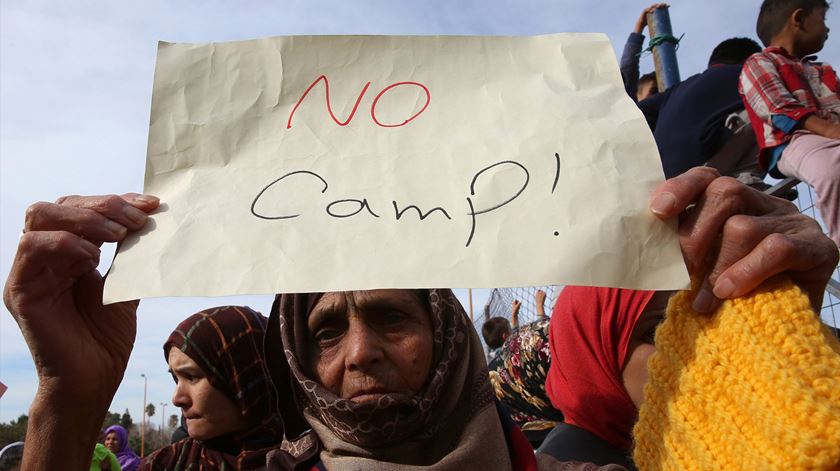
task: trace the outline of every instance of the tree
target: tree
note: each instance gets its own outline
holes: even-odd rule
[[[19,416],[17,420],[11,420],[8,424],[4,423],[0,423],[0,444],[4,444],[19,441],[23,441],[25,437],[28,420],[28,416],[24,414]]]
[[[121,418],[120,414],[108,411],[105,417],[102,428],[103,430],[111,426],[120,424]]]
[[[140,452],[141,439],[139,435],[129,436],[129,445],[139,456]],[[144,455],[147,456],[153,452],[158,448],[155,444],[152,444],[150,439],[145,440],[145,448]]]
[[[145,411],[147,416],[150,418],[155,415],[155,408],[154,404],[150,403],[146,406],[146,407]]]
[[[120,425],[128,431],[130,431],[132,426],[133,426],[133,421],[131,417],[128,409],[126,409],[120,420]]]
[[[179,420],[177,414],[173,414],[169,416],[168,425],[169,429],[173,429],[177,427],[178,426],[178,422]]]

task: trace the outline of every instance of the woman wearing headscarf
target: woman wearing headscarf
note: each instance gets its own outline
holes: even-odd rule
[[[228,306],[209,309],[192,315],[177,326],[164,345],[164,353],[177,386],[171,402],[180,408],[187,421],[188,437],[157,451],[144,460],[141,469],[164,470],[188,470],[204,471],[230,469],[243,470],[264,469],[270,461],[269,469],[309,469],[305,462],[316,450],[303,450],[300,461],[279,449],[283,439],[284,425],[277,409],[277,397],[266,371],[262,351],[266,320],[262,315],[246,307]]]
[[[573,461],[593,463],[599,465],[618,465],[635,470],[630,454],[633,428],[643,396],[643,390],[647,377],[646,360],[654,352],[653,333],[662,319],[670,292],[637,291],[624,289],[569,286],[563,289],[555,305],[551,319],[549,339],[552,360],[546,382],[546,391],[553,406],[563,413],[564,421],[547,436],[538,452],[559,461]]]
[[[266,337],[266,355],[275,384],[292,386],[305,417],[322,443],[320,468],[332,470],[390,470],[537,469],[533,451],[524,436],[495,405],[481,343],[460,304],[450,290],[426,290],[385,290],[279,295],[275,300]]]
[[[138,467],[140,463],[140,458],[130,447],[128,441],[128,433],[125,428],[119,425],[114,425],[109,427],[105,431],[105,435],[104,444],[111,452],[115,454],[122,470],[123,471],[135,471]]]
[[[498,355],[488,364],[491,383],[497,398],[506,408],[512,419],[520,428],[535,448],[540,446],[545,437],[563,418],[561,413],[553,407],[545,392],[545,381],[551,360],[548,336],[550,322],[547,318],[524,326],[511,334],[502,346]]]

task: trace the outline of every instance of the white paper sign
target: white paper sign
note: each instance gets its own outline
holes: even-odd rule
[[[479,287],[573,284],[649,289],[680,289],[688,283],[674,227],[656,220],[647,209],[650,192],[663,177],[655,144],[640,111],[625,93],[610,43],[603,34],[559,34],[531,37],[297,36],[212,44],[160,44],[154,84],[145,191],[160,197],[163,205],[146,228],[123,243],[106,281],[106,302],[154,296],[243,294],[384,288]]]

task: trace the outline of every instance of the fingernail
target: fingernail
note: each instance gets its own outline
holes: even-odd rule
[[[105,226],[107,230],[117,237],[122,237],[126,233],[127,229],[126,227],[110,219],[105,221]]]
[[[717,298],[712,293],[708,286],[707,282],[704,282],[704,284],[699,291],[693,302],[693,309],[698,312],[703,313],[709,313],[713,311],[718,302]]]
[[[724,299],[731,297],[735,291],[735,286],[733,282],[728,278],[724,278],[718,280],[713,290],[714,294],[717,298]]]
[[[658,195],[651,203],[650,207],[651,211],[657,214],[664,215],[672,214],[676,206],[676,199],[674,195],[666,192]]]
[[[136,224],[140,224],[144,223],[147,217],[146,213],[139,209],[129,205],[124,206],[124,215],[132,222]]]
[[[135,196],[136,199],[144,203],[151,204],[155,204],[159,202],[159,198],[155,197],[156,196],[141,194],[139,194]]]

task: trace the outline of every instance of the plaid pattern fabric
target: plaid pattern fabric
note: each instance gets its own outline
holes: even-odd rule
[[[197,313],[183,321],[172,333],[164,346],[166,357],[171,347],[176,347],[196,362],[206,374],[211,385],[221,391],[237,404],[251,427],[260,427],[263,437],[282,437],[282,422],[275,408],[276,398],[262,356],[262,343],[267,319],[249,308],[237,306],[225,306],[210,309]],[[280,440],[271,440],[276,444]]]
[[[795,58],[779,47],[770,47],[752,56],[745,62],[740,78],[739,88],[760,148],[760,160],[762,167],[766,169],[769,156],[768,150],[788,142],[791,136],[793,126],[779,126],[780,122],[795,123],[813,114],[830,121],[840,122],[840,98],[838,98],[838,81],[837,74],[830,65],[815,63]],[[788,119],[779,120],[780,116]]]
[[[292,470],[312,456],[316,447],[308,454],[298,459],[279,449],[283,439],[284,425],[277,408],[277,397],[265,365],[262,347],[267,319],[260,314],[246,307],[226,306],[208,309],[192,315],[179,324],[163,346],[167,359],[171,348],[176,347],[192,359],[203,370],[212,386],[221,391],[237,405],[248,423],[245,430],[213,439],[208,442],[187,438],[161,449],[144,459],[139,470],[200,471],[266,469],[268,453],[274,454],[270,469]]]

